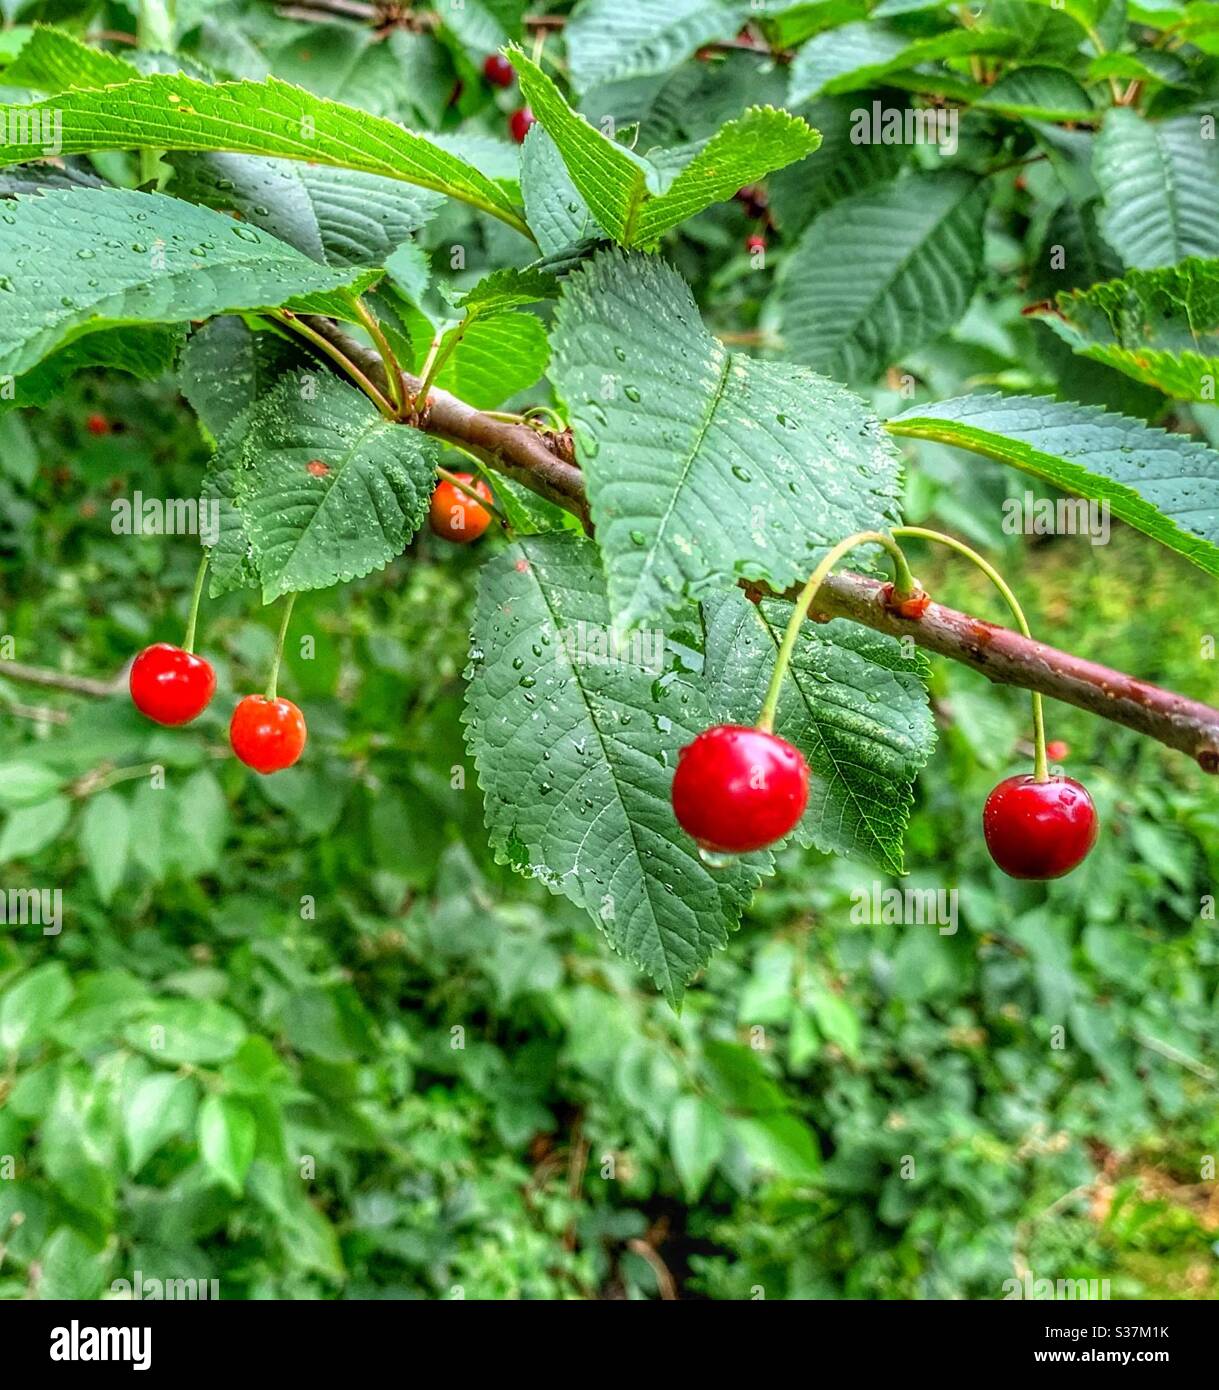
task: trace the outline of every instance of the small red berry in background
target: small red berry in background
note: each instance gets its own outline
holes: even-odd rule
[[[485,60],[483,66],[483,75],[492,85],[504,88],[511,86],[515,78],[515,71],[507,58],[499,54],[491,54]]]
[[[739,854],[764,847],[788,834],[799,820],[807,805],[809,770],[800,751],[776,735],[754,727],[719,725],[706,729],[681,751],[670,794],[678,824],[706,850]]]
[[[748,237],[746,243],[746,248],[749,253],[764,252],[767,248],[768,243],[766,237],[760,234],[753,234]]]
[[[107,417],[95,411],[86,418],[85,425],[87,432],[91,435],[98,437],[109,435],[113,430]]]
[[[234,752],[241,761],[261,774],[268,774],[290,767],[298,761],[306,744],[307,730],[303,714],[293,702],[283,698],[272,699],[266,695],[252,694],[243,698],[235,708],[230,725],[230,742]]]
[[[168,726],[182,725],[197,717],[209,704],[215,692],[215,673],[210,663],[203,658],[167,643],[159,643],[144,649],[135,658],[129,676],[129,689],[133,702],[139,711],[156,722]]]
[[[530,128],[536,123],[536,119],[529,107],[522,107],[512,112],[509,121],[509,127],[512,138],[518,143],[523,143]]]
[[[487,528],[491,520],[491,513],[474,499],[448,481],[443,479],[437,486],[432,496],[429,513],[429,528],[439,537],[460,544],[467,544],[479,538]],[[491,491],[481,479],[476,482],[470,473],[454,473],[454,477],[465,484],[473,486],[475,491],[488,501],[492,500]]]
[[[1055,762],[1062,762],[1069,756],[1070,750],[1069,744],[1061,740],[1053,740],[1046,745],[1046,755],[1049,760]]]
[[[1077,867],[1092,849],[1098,835],[1098,822],[1092,798],[1078,781],[1058,775],[1040,783],[1032,774],[1013,776],[998,784],[987,798],[983,813],[983,829],[988,850],[997,866],[1012,878],[1046,880],[1061,877]]]

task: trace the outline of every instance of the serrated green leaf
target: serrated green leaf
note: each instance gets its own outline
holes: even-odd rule
[[[998,79],[974,105],[978,108],[1020,118],[1048,121],[1089,121],[1095,114],[1093,103],[1084,87],[1065,69],[1047,65],[1031,65],[1011,70]]]
[[[168,157],[176,175],[170,187],[175,196],[222,211],[237,211],[244,222],[257,226],[316,260],[336,267],[381,266],[394,251],[431,220],[444,202],[439,194],[378,175],[247,155],[177,153]]]
[[[20,375],[12,384],[11,391],[0,391],[0,416],[17,409],[42,407],[58,397],[71,377],[86,368],[99,367],[144,379],[154,379],[173,368],[186,337],[185,327],[179,324],[141,326],[122,326],[88,332],[86,336],[77,338]]]
[[[923,38],[915,38],[869,21],[861,21],[830,30],[810,40],[800,50],[792,66],[788,102],[794,106],[818,96],[857,90],[877,84],[893,75],[935,61],[966,55],[1010,52],[1019,44],[1015,35],[1000,30],[975,28],[953,30]]]
[[[339,271],[319,265],[265,233],[164,195],[114,189],[54,191],[10,201],[0,219],[0,290],[8,307],[0,319],[0,372],[18,375],[76,339],[122,323],[171,324],[236,310],[288,306],[310,312],[350,315],[340,290],[360,291],[376,278],[376,272]]]
[[[617,0],[581,0],[564,32],[573,89],[578,92],[609,82],[668,73],[706,43],[731,38],[751,15],[748,0],[635,0],[626,7]]]
[[[712,204],[732,198],[739,188],[806,156],[817,147],[819,136],[803,120],[784,111],[756,106],[726,125],[690,156],[661,193],[659,169],[603,134],[571,109],[549,77],[518,50],[509,55],[519,75],[522,94],[560,151],[570,177],[601,227],[623,246],[653,247],[664,233]]]
[[[539,122],[528,131],[522,150],[521,185],[527,220],[543,254],[555,253],[586,239],[602,239],[605,235],[573,182],[555,142]]]
[[[791,356],[818,371],[851,382],[871,382],[887,366],[958,322],[970,300],[980,272],[987,186],[962,171],[911,174],[834,204],[810,224],[780,271],[773,300],[780,315],[784,341]]]
[[[205,1169],[235,1196],[240,1196],[244,1190],[245,1179],[254,1157],[257,1127],[253,1114],[243,1102],[231,1097],[212,1094],[208,1096],[199,1108],[198,1119],[199,1154]]]
[[[527,234],[527,229],[503,187],[437,141],[409,132],[389,120],[318,97],[274,78],[212,84],[180,74],[159,74],[104,89],[63,92],[39,104],[0,106],[7,128],[27,138],[0,145],[0,166],[47,157],[120,149],[217,151],[277,157],[347,168],[397,179],[464,201]]]
[[[286,377],[251,409],[240,448],[237,496],[266,603],[285,593],[321,588],[367,575],[401,553],[422,520],[434,485],[437,445],[428,435],[386,420],[363,394],[334,376]]]
[[[49,92],[60,92],[72,88],[97,88],[128,81],[139,76],[138,69],[119,56],[88,46],[63,30],[36,23],[32,35],[14,62],[4,70],[5,86]]]
[[[934,747],[935,733],[923,681],[928,667],[919,653],[908,660],[898,641],[842,620],[824,624],[804,623],[780,698],[775,731],[804,752],[813,775],[808,809],[796,833],[800,841],[826,851],[866,858],[895,873],[903,872],[902,839],[913,801],[913,781]],[[705,680],[714,716],[720,722],[752,723],[762,703],[792,606],[776,599],[757,606],[736,590],[705,602]]]
[[[529,313],[503,313],[477,319],[461,330],[459,343],[435,379],[437,384],[479,409],[492,409],[536,383],[544,373],[550,356],[550,345],[544,326],[539,319]]]
[[[1102,363],[1177,398],[1201,402],[1214,400],[1219,373],[1219,261],[1190,258],[1175,266],[1142,271],[1132,269],[1124,277],[1058,296],[1055,307],[1038,310],[1036,315],[1077,353]]]
[[[209,594],[213,599],[228,593],[258,586],[258,575],[251,547],[246,518],[239,506],[238,490],[243,468],[243,448],[249,425],[252,404],[241,410],[219,438],[216,450],[208,465],[200,491],[200,502],[216,505],[216,536],[209,552]]]
[[[1172,265],[1190,256],[1219,257],[1219,143],[1204,137],[1201,113],[1152,122],[1125,106],[1108,110],[1094,150],[1094,171],[1104,199],[1101,230],[1127,266],[1144,268]]]
[[[1213,574],[1219,574],[1219,454],[1197,441],[1148,426],[1144,422],[1097,408],[1041,397],[978,395],[917,407],[888,422],[887,427],[894,435],[936,440],[993,458],[1045,479],[1067,492],[1108,502],[1116,516]]]
[[[794,48],[824,30],[837,28],[855,20],[862,20],[868,13],[867,0],[769,0],[763,10],[751,6],[747,18],[760,26],[773,48],[779,50]]]
[[[103,791],[90,798],[81,819],[79,833],[81,848],[99,897],[104,904],[109,904],[126,871],[131,833],[130,813],[127,801],[114,791]]]
[[[293,344],[271,331],[253,331],[239,316],[220,316],[212,319],[191,335],[183,351],[179,365],[180,389],[210,435],[218,441],[237,418],[288,369],[303,369],[307,360]]]
[[[856,530],[890,525],[896,514],[897,459],[862,401],[845,389],[798,367],[732,354],[705,330],[686,282],[662,260],[605,249],[566,280],[553,334],[552,382],[568,406],[603,559],[614,620],[625,629],[658,618],[706,592],[733,586],[740,578],[765,580],[782,590],[809,575],[822,549]]]
[[[595,545],[576,537],[529,537],[483,566],[473,632],[465,724],[484,794],[491,842],[497,856],[586,908],[616,949],[645,971],[674,1003],[734,928],[750,893],[770,864],[769,854],[751,855],[714,870],[704,862],[673,816],[668,793],[678,750],[710,721],[700,684],[688,677],[662,649],[663,636],[655,632],[607,660],[609,615]]]

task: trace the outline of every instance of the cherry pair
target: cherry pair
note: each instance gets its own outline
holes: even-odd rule
[[[128,685],[135,708],[154,721],[165,726],[180,726],[196,718],[209,704],[215,692],[215,672],[208,660],[169,643],[157,643],[140,652],[132,666]],[[230,744],[239,760],[264,775],[292,766],[302,754],[308,733],[301,709],[286,699],[254,694],[245,696],[236,706],[230,724]]]

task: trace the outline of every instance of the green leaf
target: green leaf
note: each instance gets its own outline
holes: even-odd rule
[[[579,93],[610,81],[666,74],[707,43],[731,38],[751,15],[748,0],[635,0],[626,7],[617,0],[582,0],[564,32],[573,88]]]
[[[663,261],[606,249],[567,279],[553,334],[552,381],[568,406],[607,574],[608,589],[616,625],[629,628],[679,608],[690,598],[750,577],[785,588],[809,574],[822,548],[859,529],[889,525],[896,517],[897,461],[861,400],[842,388],[798,367],[731,354],[705,330],[686,282]]]
[[[821,1171],[820,1154],[814,1133],[802,1122],[790,1114],[774,1114],[760,1117],[738,1117],[732,1121],[732,1128],[755,1167],[786,1181],[804,1184],[817,1182]]]
[[[1022,469],[1074,494],[1108,502],[1116,516],[1213,574],[1219,574],[1219,453],[1194,440],[1148,426],[1144,422],[1097,408],[1047,398],[979,395],[913,408],[885,426],[895,435],[929,439],[967,449]]]
[[[1057,297],[1057,307],[1041,309],[1035,315],[1081,355],[1111,367],[1181,400],[1213,401],[1219,373],[1219,260],[1188,259],[1176,266],[1129,271],[1124,277]]]
[[[211,84],[182,74],[159,74],[101,90],[64,92],[39,104],[0,106],[0,116],[10,131],[47,138],[15,140],[0,147],[0,165],[22,163],[48,156],[131,149],[215,151],[270,156],[353,169],[401,180],[464,201],[525,233],[526,227],[500,184],[431,139],[406,131],[391,121],[319,97],[276,79]]]
[[[129,81],[140,76],[138,69],[119,56],[85,45],[65,31],[37,23],[31,37],[14,62],[4,70],[4,86],[50,92],[60,92],[71,88],[97,88]]]
[[[1201,114],[1187,115],[1152,123],[1127,107],[1108,110],[1094,150],[1094,172],[1105,200],[1101,231],[1128,266],[1145,268],[1172,265],[1190,256],[1219,257],[1219,143],[1203,137]]]
[[[118,323],[177,323],[225,312],[285,305],[306,311],[348,314],[338,290],[360,291],[376,278],[375,272],[338,271],[321,266],[268,235],[213,212],[161,195],[113,189],[58,191],[12,200],[0,220],[0,290],[9,306],[0,319],[0,372],[18,375],[77,338]]]
[[[168,1065],[192,1064],[205,1066],[225,1061],[236,1053],[247,1036],[246,1027],[239,1015],[213,1000],[158,1000],[139,1021],[132,1022],[123,1030],[126,1041],[155,1060]]]
[[[725,125],[688,159],[662,193],[659,169],[601,133],[571,109],[549,77],[517,50],[509,55],[519,75],[522,95],[559,149],[571,179],[599,225],[623,246],[653,247],[664,233],[715,203],[730,200],[741,187],[798,160],[817,148],[819,137],[801,118],[766,107],[750,108],[742,117]]]
[[[361,392],[333,376],[286,377],[251,409],[241,444],[237,494],[266,603],[285,593],[321,588],[365,576],[400,554],[423,519],[434,484],[437,446],[429,436],[386,420]]]
[[[70,378],[79,371],[93,367],[123,372],[141,379],[153,379],[170,370],[176,361],[185,338],[185,327],[175,324],[108,328],[98,331],[87,330],[87,336],[77,338],[22,374],[13,384],[12,391],[0,391],[0,415],[18,409],[44,407],[61,395]]]
[[[99,896],[104,904],[109,904],[126,872],[131,831],[129,808],[126,800],[113,791],[103,791],[90,798],[80,822],[79,834],[81,847]]]
[[[61,1300],[75,1302],[96,1300],[101,1297],[107,1256],[76,1231],[62,1225],[47,1242],[40,1254],[38,1265],[40,1272],[37,1288],[39,1299],[52,1302]]]
[[[40,1040],[55,1021],[66,1009],[72,998],[72,985],[65,966],[59,962],[52,962],[34,968],[18,978],[0,998],[0,1047],[14,1053],[23,1047]]]
[[[200,493],[201,502],[217,504],[215,540],[209,551],[209,594],[213,599],[241,589],[258,587],[259,578],[252,553],[246,518],[238,503],[238,492],[244,465],[244,448],[253,406],[247,406],[238,413],[220,438],[204,477]]]
[[[1011,117],[1049,121],[1088,121],[1095,117],[1094,105],[1086,90],[1069,72],[1062,68],[1042,65],[1029,65],[1006,73],[986,90],[986,94],[973,104],[979,109],[992,110]]]
[[[913,38],[870,21],[859,21],[822,33],[802,46],[792,65],[788,101],[793,106],[818,96],[857,90],[872,86],[897,73],[909,71],[929,62],[965,55],[1011,52],[1019,43],[1015,35],[995,29],[955,29],[925,38]],[[934,90],[934,82],[925,89]]]
[[[181,391],[212,438],[220,439],[238,417],[290,367],[302,367],[307,359],[275,332],[251,330],[240,317],[224,315],[211,319],[191,335],[182,354],[179,368]]]
[[[783,266],[772,299],[781,317],[783,339],[791,356],[821,372],[847,381],[870,382],[887,366],[957,323],[974,292],[982,264],[982,232],[988,186],[963,172],[915,173],[834,204],[810,224]]]
[[[200,1157],[206,1170],[235,1196],[242,1196],[246,1175],[254,1158],[257,1128],[253,1114],[243,1102],[230,1097],[212,1094],[203,1101],[198,1114],[198,1130]]]
[[[760,25],[772,47],[778,50],[794,48],[817,33],[865,18],[868,12],[867,0],[768,0],[765,9],[758,9],[751,5],[747,18]]]
[[[438,194],[377,175],[246,155],[177,153],[169,159],[176,172],[170,189],[176,196],[221,211],[237,211],[245,223],[257,226],[316,260],[336,267],[382,266],[394,250],[430,221],[444,202]]]
[[[188,875],[210,873],[218,867],[228,828],[229,818],[227,800],[210,768],[202,767],[191,775],[177,793],[177,824],[173,826],[173,852],[179,868]]]
[[[33,856],[52,843],[63,830],[69,818],[71,806],[66,797],[57,795],[32,805],[20,807],[10,813],[0,834],[0,865]]]
[[[745,857],[712,870],[676,824],[668,795],[677,751],[709,722],[710,713],[699,683],[686,675],[664,651],[660,633],[616,649],[619,660],[606,660],[609,616],[594,543],[557,535],[524,539],[482,567],[472,643],[466,715],[467,737],[486,799],[487,822],[495,855],[586,908],[614,948],[647,972],[675,1005],[698,970],[725,944],[753,888],[770,865],[768,854]]]
[[[804,623],[780,697],[775,731],[804,752],[813,775],[808,809],[796,833],[800,841],[823,850],[866,858],[895,873],[903,873],[902,838],[913,803],[913,783],[935,744],[935,731],[923,682],[927,662],[916,652],[907,659],[899,642],[841,619],[827,624]],[[775,599],[756,606],[737,590],[705,603],[705,682],[714,715],[719,722],[752,723],[761,705],[793,605]]]
[[[0,805],[11,807],[32,805],[46,800],[54,794],[63,783],[63,777],[51,768],[40,764],[25,762],[0,763]]]
[[[686,1095],[678,1098],[671,1109],[668,1120],[668,1141],[674,1167],[689,1202],[693,1203],[700,1197],[727,1143],[727,1125],[723,1114],[718,1107],[698,1096]]]
[[[457,347],[436,377],[436,383],[478,409],[492,409],[536,383],[544,373],[550,358],[550,343],[544,326],[538,318],[529,313],[512,313],[477,319],[461,332]]]
[[[168,1139],[193,1132],[197,1101],[197,1084],[191,1077],[169,1072],[155,1072],[141,1079],[125,1099],[123,1107],[123,1132],[127,1150],[127,1171],[133,1177]]]

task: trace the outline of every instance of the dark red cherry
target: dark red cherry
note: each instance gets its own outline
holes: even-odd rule
[[[723,724],[706,729],[680,752],[671,794],[675,815],[682,828],[706,850],[739,854],[764,847],[787,835],[799,820],[807,804],[809,771],[801,751],[777,736],[754,727]]]
[[[485,60],[483,66],[483,75],[492,85],[504,88],[511,86],[515,78],[515,71],[507,58],[500,54],[491,54]]]
[[[998,867],[1013,878],[1043,880],[1061,877],[1080,865],[1097,839],[1098,823],[1094,805],[1087,789],[1070,777],[1056,776],[1040,783],[1030,774],[1013,776],[998,784],[987,798],[983,813],[983,829],[988,850]]]
[[[215,672],[206,659],[167,643],[159,643],[146,648],[137,655],[130,670],[129,685],[132,700],[141,713],[161,724],[172,726],[184,724],[198,716],[208,705],[215,691]]]
[[[512,138],[518,143],[523,143],[529,130],[537,120],[528,106],[512,111],[509,122],[509,127]]]

